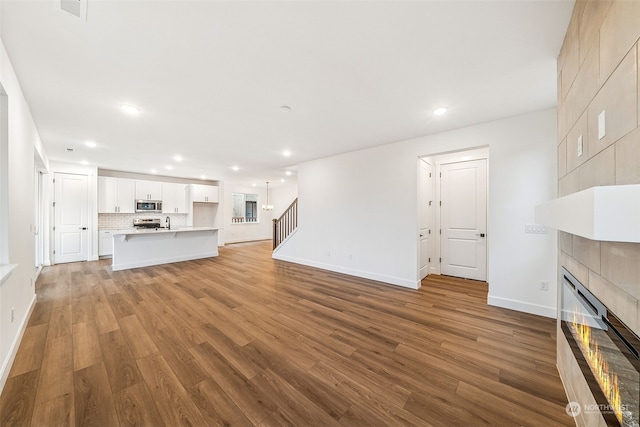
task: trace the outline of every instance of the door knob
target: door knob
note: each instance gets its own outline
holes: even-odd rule
[[[485,233],[478,233],[480,234],[476,234],[476,236],[483,237],[485,237]]]
[[[80,230],[87,230],[87,227],[81,227]]]

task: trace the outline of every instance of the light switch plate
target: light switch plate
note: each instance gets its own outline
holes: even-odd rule
[[[605,137],[606,133],[606,127],[605,110],[604,110],[599,114],[598,119],[598,139],[602,139]]]
[[[525,233],[528,234],[547,234],[548,230],[546,226],[539,224],[525,224]]]
[[[579,157],[583,155],[583,135],[581,135],[578,137],[577,146],[577,156]]]

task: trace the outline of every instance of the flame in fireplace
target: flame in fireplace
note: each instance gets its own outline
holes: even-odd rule
[[[621,402],[618,384],[618,377],[616,373],[610,371],[608,362],[604,358],[602,353],[598,348],[598,344],[592,336],[591,327],[587,325],[583,316],[580,323],[578,320],[577,308],[574,312],[572,325],[575,331],[577,340],[583,347],[582,351],[602,390],[608,400],[613,411],[620,422],[622,422]]]

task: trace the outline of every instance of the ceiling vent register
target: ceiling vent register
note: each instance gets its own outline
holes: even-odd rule
[[[71,14],[84,20],[86,20],[86,10],[87,4],[86,0],[60,0],[60,6],[61,10],[65,11]]]

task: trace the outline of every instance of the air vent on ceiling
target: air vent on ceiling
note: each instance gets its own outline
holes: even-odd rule
[[[65,11],[73,15],[82,19],[86,20],[86,12],[87,0],[59,0],[61,10]]]

